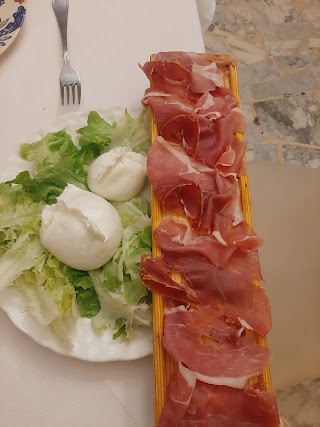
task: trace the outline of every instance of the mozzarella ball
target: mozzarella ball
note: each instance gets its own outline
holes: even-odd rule
[[[146,157],[138,153],[134,152],[128,147],[117,147],[99,156],[90,166],[88,174],[88,186],[91,191],[103,197],[108,200],[115,201],[126,201],[137,195],[144,187],[146,175]]]
[[[80,189],[73,185],[69,184],[57,199],[57,203],[53,205],[46,205],[42,212],[42,222],[40,230],[40,237],[42,245],[57,258],[64,263],[73,268],[81,270],[93,270],[99,268],[111,259],[120,245],[122,236],[122,227],[120,218],[118,212],[111,204],[101,197],[88,191]]]

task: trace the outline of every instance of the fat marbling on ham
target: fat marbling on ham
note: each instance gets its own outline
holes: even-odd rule
[[[146,90],[142,103],[153,110],[159,136],[153,143],[148,155],[147,172],[154,193],[163,211],[168,215],[153,231],[154,240],[161,252],[161,256],[153,259],[144,256],[141,263],[141,279],[149,289],[170,298],[164,321],[163,347],[177,364],[167,389],[167,396],[160,420],[160,427],[279,427],[279,419],[274,395],[261,384],[250,385],[248,380],[261,374],[269,362],[270,350],[259,344],[250,329],[264,337],[271,329],[271,315],[269,301],[263,289],[255,285],[253,281],[262,279],[257,250],[263,242],[244,220],[237,180],[245,171],[243,159],[245,144],[237,138],[237,132],[245,132],[245,122],[237,101],[231,90],[225,87],[221,69],[231,61],[201,54],[180,52],[160,52],[154,61],[147,62],[142,68],[150,82],[150,88]]]
[[[176,362],[181,363],[196,374],[197,379],[207,383],[218,385],[226,385],[237,388],[245,388],[249,379],[262,373],[269,361],[270,353],[268,349],[256,343],[253,337],[242,336],[243,328],[239,322],[234,322],[226,317],[222,311],[215,310],[217,318],[212,318],[204,325],[196,324],[194,310],[174,310],[165,314],[163,345],[166,350]]]
[[[238,103],[230,89],[223,87],[222,75],[216,63],[189,54],[179,53],[174,61],[174,55],[166,53],[158,55],[157,60],[146,63],[142,68],[150,81],[150,87],[146,92],[142,102],[144,106],[150,105],[155,114],[159,132],[166,139],[170,141],[178,141],[194,156],[218,170],[226,176],[240,176],[244,170],[242,162],[245,146],[234,134],[245,129],[245,123],[240,110],[234,110]],[[231,110],[235,113],[228,116],[227,125],[220,123],[221,118],[226,117]],[[224,155],[225,151],[229,155]]]

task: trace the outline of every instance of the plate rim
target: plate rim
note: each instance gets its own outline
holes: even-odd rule
[[[21,4],[20,1],[10,0],[4,0],[4,5],[3,3],[0,7],[0,13],[2,8],[6,6],[6,2],[8,2],[11,4],[17,3],[17,9],[15,13],[18,11],[19,7],[23,7],[25,9],[23,21],[19,27],[13,31],[11,36],[10,39],[6,40],[6,42],[4,46],[0,46],[0,56],[7,51],[7,50],[14,42],[20,33],[21,30],[24,24],[26,14],[27,10],[27,5],[25,0],[23,0]],[[7,19],[12,19],[13,15],[12,15]]]

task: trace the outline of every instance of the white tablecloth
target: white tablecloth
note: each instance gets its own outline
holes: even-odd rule
[[[0,311],[0,425],[6,427],[151,427],[153,423],[153,378],[151,357],[139,361],[124,363],[91,364],[59,356],[39,346],[14,328],[4,313]],[[163,50],[205,51],[195,0],[93,0],[70,0],[69,25],[69,40],[71,60],[81,75],[83,94],[81,110],[118,105],[124,106],[138,103],[148,83],[137,63],[145,63],[151,53]],[[8,157],[20,143],[42,128],[46,128],[57,115],[61,114],[58,78],[61,66],[61,48],[57,25],[51,7],[51,0],[33,0],[28,3],[26,21],[20,35],[10,49],[0,57],[0,168],[4,168]]]

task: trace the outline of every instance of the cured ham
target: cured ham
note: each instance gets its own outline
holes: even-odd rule
[[[200,93],[202,94],[206,92],[214,91],[218,87],[223,86],[223,77],[216,64],[216,63],[212,62],[207,65],[200,65],[195,62],[192,64],[191,75],[191,88],[192,92],[196,93]]]
[[[247,387],[243,390],[226,386],[220,386],[208,384],[200,381],[196,381],[196,376],[194,372],[190,371],[180,363],[171,378],[167,391],[167,398],[160,421],[160,427],[280,427],[280,422],[276,400],[274,394],[259,382]]]
[[[153,259],[143,258],[141,266],[141,279],[149,289],[164,295],[186,303],[208,305],[219,308],[229,317],[233,319],[242,319],[249,328],[264,336],[271,330],[271,314],[269,301],[263,289],[253,284],[254,276],[250,279],[237,270],[221,269],[213,265],[203,255],[168,253],[164,253],[164,258]],[[181,285],[170,277],[170,272],[179,272],[185,280]]]
[[[270,304],[264,290],[254,283],[262,278],[257,250],[264,242],[244,220],[238,180],[245,171],[244,157],[245,145],[238,137],[238,132],[244,132],[246,128],[244,117],[238,106],[238,101],[230,89],[223,86],[226,70],[222,68],[231,61],[210,55],[181,52],[162,52],[141,67],[150,81],[150,88],[146,90],[142,103],[153,110],[159,136],[153,143],[148,155],[147,172],[154,194],[166,218],[153,231],[154,242],[162,254],[157,258],[151,259],[146,256],[142,258],[140,276],[146,287],[164,296],[164,327],[162,343],[166,351],[176,364],[167,389],[166,400],[161,416],[160,427],[274,427],[280,425],[274,395],[260,383],[248,387],[249,379],[259,376],[269,363],[270,349],[260,344],[257,335],[265,336],[271,329]]]
[[[228,319],[224,316],[219,317],[203,327],[196,327],[194,319],[194,313],[186,310],[170,312],[165,316],[163,345],[166,350],[175,361],[181,363],[196,374],[197,378],[205,382],[218,385],[227,385],[238,388],[244,388],[249,378],[262,373],[269,361],[270,353],[268,349],[256,343],[253,338],[249,338],[245,336],[239,336],[236,344],[229,339],[229,335],[236,335],[237,328],[236,324],[227,323]]]
[[[229,271],[233,271],[244,276],[247,276],[249,280],[262,279],[257,251],[251,251],[247,252],[237,249],[235,245],[223,246],[214,236],[206,235],[200,235],[196,230],[192,230],[188,222],[175,220],[171,218],[167,218],[155,229],[153,235],[158,246],[163,253],[170,252],[184,254],[198,254],[203,255],[214,265],[221,268],[228,268]]]
[[[244,130],[245,126],[243,115],[239,110],[235,109],[231,110],[227,116],[217,120],[213,123],[209,117],[217,117],[222,114],[214,106],[204,110],[197,108],[198,114],[194,112],[195,107],[189,103],[178,97],[163,94],[158,91],[151,91],[144,96],[144,105],[150,105],[154,112],[158,126],[159,134],[169,141],[180,145],[186,150],[187,154],[208,165],[215,168],[226,176],[231,175],[236,176],[243,172],[241,168],[245,145],[234,135],[236,132]],[[203,114],[199,114],[202,110]]]
[[[178,368],[171,377],[167,391],[168,397],[165,404],[160,421],[160,427],[171,427],[178,426],[186,413],[190,403],[196,382],[196,375],[187,369],[181,364],[179,364]]]
[[[150,80],[151,86],[154,89],[176,95],[179,95],[183,97],[186,96],[186,92],[187,88],[191,85],[191,73],[183,67],[176,61],[153,61],[145,64],[142,69]]]
[[[213,233],[225,245],[230,244],[238,246],[245,250],[253,250],[258,248],[262,242],[243,220],[240,202],[240,195],[238,187],[211,168],[207,167],[200,162],[193,160],[182,150],[178,150],[160,137],[152,145],[149,151],[147,165],[147,173],[154,191],[163,209],[173,213],[187,216],[194,227],[204,229],[209,233]]]
[[[192,230],[188,223],[174,220],[169,218],[164,220],[154,232],[154,237],[159,248],[165,252],[186,253],[195,253],[202,254],[207,257],[208,260],[218,267],[226,267],[230,258],[237,248],[234,245],[226,246],[221,245],[215,237],[206,235],[201,236],[196,231]]]
[[[149,105],[154,111],[158,127],[159,134],[171,142],[178,142],[186,149],[187,153],[210,166],[215,168],[226,176],[239,176],[244,171],[242,162],[245,146],[238,140],[234,134],[245,130],[245,123],[240,110],[235,108],[238,104],[237,100],[228,88],[221,87],[223,83],[220,72],[215,63],[206,60],[193,62],[190,55],[181,53],[176,61],[168,59],[173,56],[169,54],[158,55],[158,58],[167,58],[148,62],[142,68],[150,81],[151,87],[146,92],[142,102],[145,106]],[[228,117],[220,123],[220,118]]]
[[[210,385],[197,381],[194,390],[192,398],[184,417],[178,426],[179,427],[279,427],[280,423],[276,400],[272,391],[268,390],[260,383],[247,387],[244,391],[230,387]]]
[[[217,119],[221,117],[225,116],[234,108],[238,106],[238,100],[234,96],[230,89],[222,87],[220,87],[211,92],[204,92],[202,96],[198,99],[195,105],[195,110],[198,114],[207,118],[213,119]]]

